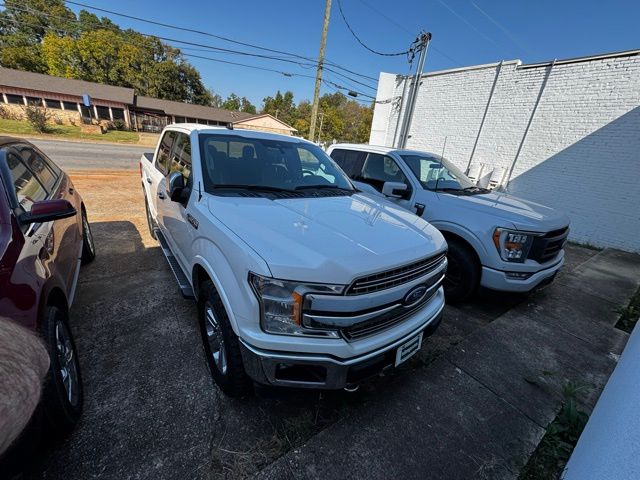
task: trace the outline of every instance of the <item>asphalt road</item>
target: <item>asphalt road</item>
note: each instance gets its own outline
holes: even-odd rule
[[[72,170],[134,170],[138,168],[137,163],[142,153],[151,151],[152,147],[145,147],[129,145],[121,145],[60,141],[35,139],[31,141],[63,169]]]

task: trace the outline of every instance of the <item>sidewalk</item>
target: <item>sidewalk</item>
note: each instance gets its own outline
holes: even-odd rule
[[[516,478],[545,432],[545,428],[554,418],[562,402],[561,389],[568,381],[592,385],[578,400],[586,411],[592,410],[629,336],[614,327],[617,317],[614,309],[627,301],[640,284],[640,256],[614,250],[604,250],[558,280],[562,288],[544,290],[532,296],[527,304],[515,308],[470,336],[428,367],[420,378],[402,377],[392,394],[371,404],[368,408],[318,434],[302,447],[286,454],[256,476],[261,479],[345,478]]]

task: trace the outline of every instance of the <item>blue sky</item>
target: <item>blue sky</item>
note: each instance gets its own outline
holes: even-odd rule
[[[352,27],[365,43],[377,50],[393,52],[405,50],[421,29],[432,32],[433,37],[425,70],[430,71],[518,58],[525,63],[640,48],[640,1],[544,0],[342,0],[343,10]],[[238,0],[234,1],[160,0],[80,0],[87,4],[184,27],[206,31],[250,43],[317,58],[325,0]],[[313,79],[304,77],[286,77],[281,74],[256,70],[193,58],[188,60],[198,68],[207,87],[225,97],[232,91],[260,106],[264,97],[278,91],[293,90],[296,100],[313,97]],[[337,0],[333,0],[326,55],[327,59],[357,72],[377,78],[379,71],[406,73],[408,68],[406,57],[381,57],[368,52],[356,42],[347,29],[339,13]],[[143,32],[214,46],[265,53],[193,33],[172,30],[107,14],[122,27],[131,27]],[[294,74],[315,75],[315,68],[236,55],[184,49],[184,53],[206,56],[270,68]],[[340,85],[375,95],[374,91],[327,72],[328,79]],[[359,78],[362,82],[375,86],[375,81]],[[333,92],[329,86],[323,85],[322,92]],[[80,8],[69,4],[76,12]]]

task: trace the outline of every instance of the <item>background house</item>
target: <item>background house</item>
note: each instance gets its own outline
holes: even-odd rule
[[[253,114],[135,95],[133,89],[10,69],[0,67],[0,104],[11,115],[17,118],[24,118],[24,106],[35,105],[47,108],[51,114],[54,122],[68,124],[80,124],[83,117],[106,122],[122,121],[127,129],[149,132],[158,132],[167,125],[173,123],[196,123],[208,125],[226,125],[231,124],[236,128],[248,128],[293,136],[297,129],[268,114]],[[91,97],[92,107],[83,106],[83,97],[86,93]]]

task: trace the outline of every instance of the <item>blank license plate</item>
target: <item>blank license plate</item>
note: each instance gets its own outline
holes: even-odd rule
[[[398,348],[396,353],[395,366],[397,366],[406,361],[418,351],[420,350],[422,342],[423,333],[421,333],[415,337],[414,337]]]

